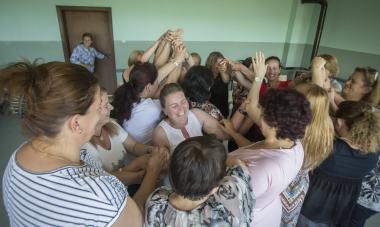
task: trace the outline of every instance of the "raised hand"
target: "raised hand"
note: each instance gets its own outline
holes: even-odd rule
[[[255,76],[262,80],[264,78],[267,71],[267,66],[269,66],[265,64],[265,58],[264,54],[260,51],[261,52],[256,52],[255,57],[254,59],[252,56],[252,61],[253,67],[255,74]]]
[[[217,69],[218,69],[220,73],[226,72],[227,71],[228,61],[227,59],[224,59],[220,60],[217,64]]]
[[[326,60],[324,58],[320,57],[316,56],[318,57],[314,57],[311,63],[311,67],[316,69],[320,69],[324,68],[325,64],[326,64]]]
[[[328,90],[330,87],[330,80],[328,77],[327,72],[325,68],[326,61],[324,58],[320,57],[314,57],[311,63],[312,78],[313,82],[325,89]]]
[[[185,60],[186,55],[187,51],[185,46],[183,45],[177,45],[179,46],[175,47],[174,54],[174,58],[176,62],[181,63]]]
[[[227,59],[228,63],[231,67],[232,70],[235,71],[239,71],[240,69],[240,67],[241,63],[236,61],[234,61]]]

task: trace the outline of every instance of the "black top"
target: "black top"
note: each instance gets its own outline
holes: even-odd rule
[[[211,96],[209,101],[217,107],[221,112],[224,117],[227,118],[229,114],[228,97],[228,83],[224,83],[220,75],[218,75],[215,79],[213,85],[210,90],[211,92]]]
[[[333,154],[322,163],[318,168],[319,170],[331,175],[339,177],[357,179],[362,179],[367,173],[373,169],[376,164],[378,155],[377,153],[373,154],[364,154],[360,151],[352,148],[343,140],[338,138],[334,141],[333,150]]]
[[[334,142],[333,151],[332,155],[325,160],[319,167],[310,173],[310,184],[301,212],[307,218],[315,222],[322,223],[327,223],[333,225],[339,224],[342,226],[346,226],[359,195],[362,179],[367,173],[375,167],[378,158],[378,154],[363,154],[361,151],[351,148],[345,141],[338,138]]]

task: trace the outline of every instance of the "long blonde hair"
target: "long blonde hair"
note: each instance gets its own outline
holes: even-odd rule
[[[301,83],[296,86],[295,89],[300,92],[304,94],[310,103],[312,114],[312,119],[310,124],[306,127],[305,134],[302,140],[303,145],[305,154],[303,169],[311,170],[315,168],[319,165],[331,154],[333,147],[334,132],[334,128],[331,119],[329,115],[329,100],[327,92],[322,88],[312,83]]]

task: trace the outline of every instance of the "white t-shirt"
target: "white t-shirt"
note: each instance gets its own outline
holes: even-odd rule
[[[126,149],[124,147],[123,143],[128,137],[128,133],[115,122],[112,120],[111,122],[119,129],[116,135],[110,137],[111,146],[110,150],[108,150],[99,145],[95,146],[89,142],[82,146],[81,151],[81,158],[86,164],[97,167],[100,167],[109,172],[115,171],[122,167],[128,162]]]
[[[160,120],[161,107],[159,100],[153,100],[150,98],[146,99],[143,99],[138,103],[133,104],[133,107],[130,119],[124,121],[122,125],[125,130],[137,141],[143,144],[148,144],[151,142],[154,129],[158,124]]]

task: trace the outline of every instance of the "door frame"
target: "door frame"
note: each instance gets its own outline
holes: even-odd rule
[[[108,17],[108,27],[112,42],[111,46],[112,48],[112,53],[109,53],[113,56],[115,56],[114,42],[112,20],[112,12],[111,7],[99,7],[77,6],[67,6],[57,5],[56,7],[61,37],[64,55],[65,60],[66,62],[70,62],[70,51],[69,46],[67,41],[69,40],[66,28],[66,22],[64,17],[63,16],[64,11],[96,11],[103,12],[107,13]]]

